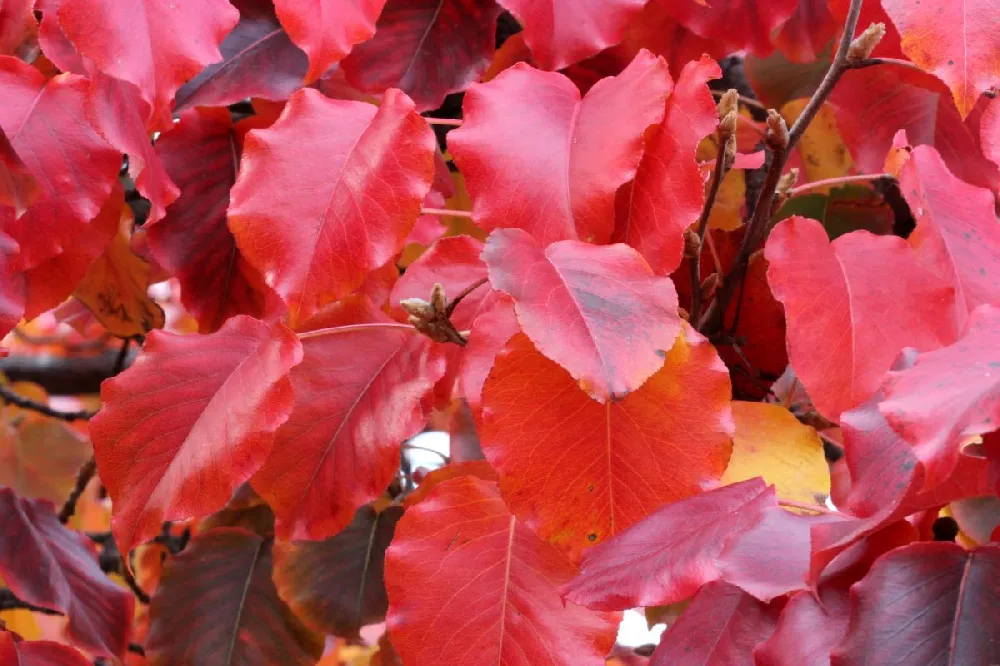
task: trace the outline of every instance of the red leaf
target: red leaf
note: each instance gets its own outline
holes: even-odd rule
[[[500,0],[502,5],[518,18],[524,27],[524,39],[531,51],[533,61],[545,70],[557,70],[596,54],[602,50],[621,41],[631,20],[640,13],[646,0]]]
[[[755,666],[829,666],[831,652],[841,641],[847,628],[849,613],[849,603],[846,589],[825,587],[817,594],[807,591],[797,593],[790,598],[782,610],[773,634],[764,642],[758,645],[753,653]]]
[[[564,588],[567,597],[589,607],[607,610],[668,604],[687,599],[705,584],[718,580],[730,581],[765,600],[805,587],[808,562],[808,520],[788,513],[778,507],[773,487],[765,487],[761,479],[754,478],[668,504],[615,538],[598,545],[585,553],[579,576]]]
[[[492,308],[477,317],[473,322],[468,345],[462,353],[459,380],[460,394],[466,399],[473,410],[479,410],[483,387],[492,368],[496,356],[504,346],[520,329],[514,310],[513,303],[505,296],[496,301]]]
[[[293,398],[288,371],[302,360],[302,348],[293,333],[279,323],[269,326],[243,315],[231,318],[216,334],[183,336],[154,330],[146,339],[142,354],[126,372],[101,384],[102,409],[90,424],[99,471],[115,507],[113,528],[120,551],[127,554],[136,545],[159,532],[162,522],[205,515],[223,507],[235,489],[255,472],[268,456],[275,430],[289,417]]]
[[[0,127],[0,203],[13,208],[15,213],[15,219],[24,214],[29,206],[38,198],[41,193],[38,181],[31,173],[17,154],[4,131]]]
[[[37,30],[37,23],[33,14],[35,0],[6,0],[0,8],[0,54],[7,55],[20,55],[19,52],[29,38],[34,37]]]
[[[269,0],[230,0],[240,12],[239,21],[220,46],[222,61],[208,66],[178,90],[176,96],[176,111],[198,106],[225,106],[249,97],[277,100],[286,99],[302,86],[308,66],[308,59],[301,49],[294,45],[278,21],[273,3]]]
[[[698,0],[677,1],[659,0],[668,2],[670,11],[683,26],[700,36],[717,43],[727,54],[745,50],[762,57],[770,54],[773,50],[771,35],[792,16],[798,3],[794,0],[730,0],[720,3],[702,2]]]
[[[483,391],[483,411],[479,430],[484,454],[501,475],[501,491],[514,512],[545,539],[566,548],[574,559],[586,548],[624,530],[667,502],[690,496],[721,477],[731,450],[729,436],[733,430],[728,375],[711,345],[687,331],[666,354],[664,368],[623,400],[600,404],[586,395],[565,371],[539,353],[522,334],[512,339],[495,363]]]
[[[789,360],[818,410],[829,419],[838,420],[841,413],[866,401],[874,394],[897,354],[908,345],[929,351],[951,342],[955,337],[955,321],[946,314],[952,310],[953,292],[917,264],[916,256],[900,237],[876,236],[864,231],[852,232],[830,243],[820,222],[795,215],[774,227],[767,242],[768,279],[775,297],[784,304],[788,333],[787,341]]]
[[[888,153],[898,132],[905,129],[910,144],[916,146],[927,144],[935,146],[950,169],[961,179],[980,187],[997,187],[1000,182],[998,167],[981,155],[975,138],[963,122],[944,86],[932,76],[904,68],[889,66],[847,71],[835,87],[829,101],[836,111],[837,128],[850,152],[857,170],[863,172],[881,172]]]
[[[622,399],[662,367],[666,352],[673,346],[681,327],[675,290],[669,278],[655,277],[646,263],[636,251],[624,245],[595,246],[577,241],[562,241],[542,248],[525,231],[504,228],[491,234],[483,254],[493,286],[511,296],[522,328],[541,352],[567,369],[585,391],[600,402]]]
[[[497,17],[501,10],[494,0],[388,0],[378,20],[375,37],[358,45],[341,64],[348,81],[360,90],[371,93],[380,93],[389,88],[399,88],[413,99],[418,111],[432,110],[440,106],[446,95],[464,90],[486,70],[493,56]]]
[[[94,72],[91,76],[91,84],[88,92],[87,107],[88,116],[93,124],[110,144],[129,157],[129,173],[141,194],[150,200],[151,208],[147,222],[152,223],[165,216],[165,208],[178,198],[180,192],[165,171],[163,165],[154,150],[146,129],[146,119],[149,114],[149,105],[139,97],[139,90],[129,83]]]
[[[475,204],[473,210],[475,222],[487,232],[504,226],[526,229],[542,244],[565,239],[607,242],[613,229],[615,192],[634,177],[642,154],[644,131],[664,118],[664,99],[671,86],[665,62],[643,51],[619,76],[600,81],[582,99],[575,85],[561,74],[541,72],[520,62],[488,83],[474,85],[465,93],[463,126],[448,134],[449,145]]]
[[[944,81],[950,89],[959,111],[964,118],[971,111],[981,93],[1000,82],[1000,65],[996,62],[995,37],[997,5],[992,1],[955,3],[950,0],[925,0],[922,4],[900,0],[882,0],[883,7],[900,33],[902,51],[919,66]]]
[[[169,126],[169,111],[176,92],[184,82],[200,72],[204,66],[222,60],[218,45],[239,20],[239,12],[225,0],[200,0],[196,2],[175,3],[168,0],[140,0],[124,5],[114,0],[62,0],[57,13],[59,26],[81,55],[92,60],[98,69],[109,76],[127,81],[137,86],[142,97],[150,106],[156,127],[166,130]]]
[[[8,632],[1,632],[0,637],[0,663],[9,664],[13,666],[90,666],[91,662],[86,659],[81,653],[67,646],[51,641],[21,641],[15,640],[14,635]]]
[[[384,581],[384,563],[385,551],[393,537],[396,525],[403,514],[402,507],[392,506],[380,512],[368,507],[359,509],[351,523],[343,532],[322,541],[277,542],[275,550],[274,580],[280,596],[294,610],[295,614],[319,632],[351,638],[356,637],[363,626],[380,622],[384,619],[388,604]]]
[[[471,476],[441,482],[422,503],[408,510],[398,524],[394,540],[386,554],[386,582],[390,605],[387,623],[395,648],[406,663],[437,663],[464,666],[499,663],[509,666],[601,666],[614,641],[617,617],[592,612],[562,599],[558,588],[572,577],[575,569],[560,551],[544,543],[508,512],[494,484]]]
[[[308,88],[293,95],[278,121],[269,129],[251,131],[247,138],[242,168],[233,189],[228,221],[241,251],[289,305],[292,323],[301,321],[360,286],[368,273],[390,261],[402,248],[433,178],[435,138],[425,121],[414,110],[413,103],[401,92],[389,90],[379,108],[360,102],[332,100]]]
[[[25,283],[23,274],[14,272],[11,267],[16,256],[18,248],[15,242],[3,233],[0,227],[0,256],[3,260],[0,270],[0,340],[15,327],[24,314],[25,304]]]
[[[696,158],[696,149],[703,138],[715,129],[719,119],[715,102],[707,85],[708,81],[722,75],[715,60],[704,57],[685,66],[667,102],[663,125],[655,130],[647,145],[633,182],[619,191],[617,205],[616,226],[611,241],[626,243],[637,249],[658,275],[667,275],[676,269],[682,259],[684,230],[697,220],[704,203],[704,183]]]
[[[371,38],[375,32],[377,20],[387,0],[275,0],[274,5],[279,19],[292,41],[308,54],[309,64],[306,81],[311,83],[321,76],[334,64],[350,52],[352,47]]]
[[[831,39],[844,22],[836,20],[830,10],[829,0],[801,0],[797,4],[793,13],[783,24],[774,39],[775,46],[787,56],[790,61],[798,63],[810,63],[819,59],[829,45]],[[870,24],[859,21],[859,25],[864,26]]]
[[[181,297],[185,307],[198,321],[200,332],[213,333],[231,316],[244,314],[268,321],[283,313],[284,304],[240,252],[226,222],[226,209],[239,166],[241,142],[227,109],[199,109],[182,112],[179,122],[157,140],[156,150],[167,172],[182,188],[182,196],[168,209],[166,218],[155,224],[146,225],[149,248],[156,261],[176,276],[181,286]]]
[[[737,588],[717,581],[704,586],[681,616],[663,635],[650,661],[650,666],[743,666],[752,662],[754,648],[768,639],[774,631],[780,609],[776,606],[767,606]]]
[[[921,354],[912,368],[890,373],[885,383],[885,398],[878,406],[893,429],[912,445],[915,454],[927,469],[928,484],[940,482],[954,470],[959,454],[959,443],[965,438],[990,432],[996,429],[1000,419],[1000,348],[996,338],[1000,328],[1000,309],[989,306],[982,306],[971,314],[965,334],[952,346]]]
[[[917,543],[892,551],[876,561],[870,572],[851,592],[851,622],[845,639],[831,659],[833,666],[875,663],[886,666],[917,664],[988,664],[1000,661],[1000,642],[994,639],[1000,632],[1000,613],[996,612],[996,601],[1000,596],[1000,546],[990,545],[967,551],[952,543]]]
[[[420,403],[444,372],[444,363],[430,340],[417,334],[410,326],[394,323],[369,304],[354,300],[308,323],[315,330],[301,335],[305,361],[290,374],[297,402],[287,423],[278,431],[271,455],[251,483],[275,510],[277,535],[287,539],[322,539],[336,534],[349,525],[357,509],[381,495],[399,468],[399,443],[419,432],[426,422]]]
[[[957,321],[964,323],[966,313],[985,303],[1000,305],[1000,290],[996,287],[1000,278],[1000,222],[994,213],[994,198],[992,192],[967,184],[952,175],[936,150],[929,146],[917,146],[900,172],[900,187],[917,221],[917,225],[909,240],[923,266],[937,275],[956,290]]]
[[[308,630],[279,597],[272,581],[271,541],[239,527],[218,527],[195,537],[183,552],[168,558],[150,608],[150,627],[145,649],[149,666],[245,664],[249,666],[280,664],[291,666],[312,666],[323,651],[322,638]]]
[[[984,155],[994,163],[1000,166],[1000,100],[994,98],[989,104],[980,121],[980,139]]]
[[[88,222],[96,217],[110,192],[121,163],[121,154],[109,145],[89,124],[85,113],[88,82],[81,77],[63,74],[47,82],[38,70],[16,59],[0,56],[0,91],[5,102],[0,108],[0,124],[29,171],[41,185],[41,195],[20,219],[13,220],[13,212],[0,209],[0,225],[21,246],[16,268],[29,268],[57,254],[76,241],[78,235],[86,231]],[[5,225],[2,221],[6,215],[10,215]]]
[[[10,488],[0,488],[0,571],[6,585],[22,600],[38,606],[58,611],[68,616],[67,635],[72,643],[98,656],[123,657],[128,642],[134,605],[134,595],[109,579],[100,568],[94,547],[88,538],[61,525],[49,501],[18,498]]]

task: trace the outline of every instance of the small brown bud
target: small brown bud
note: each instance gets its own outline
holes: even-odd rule
[[[700,295],[703,302],[709,301],[714,295],[721,281],[721,277],[718,272],[714,272],[704,280],[700,286]]]
[[[720,119],[724,119],[728,116],[732,114],[738,113],[738,100],[739,96],[736,89],[729,89],[721,96],[717,107]]]
[[[410,316],[411,323],[414,318],[422,320],[432,320],[435,316],[435,312],[430,303],[418,298],[410,298],[400,301],[400,305]]]
[[[734,165],[737,153],[737,138],[735,132],[729,135],[724,148],[724,171],[728,172]]]
[[[447,300],[443,286],[439,283],[435,283],[432,289],[430,305],[434,308],[435,312],[442,313],[444,312],[447,306]]]
[[[722,117],[718,130],[720,137],[724,139],[735,134],[737,126],[738,116],[737,112],[732,112]]]
[[[798,182],[799,174],[799,168],[791,168],[788,172],[782,175],[779,180],[776,189],[779,194],[787,197],[791,189],[793,189]]]
[[[690,228],[688,228],[684,234],[684,258],[689,259],[694,259],[700,256],[701,248],[701,240],[697,232]]]
[[[690,321],[690,315],[688,311],[682,307],[678,307],[678,313],[679,317],[685,321]]]
[[[886,29],[884,23],[873,23],[860,35],[853,40],[848,50],[847,59],[848,63],[854,63],[868,58],[874,49],[879,43],[886,33]]]
[[[783,149],[787,147],[789,142],[789,133],[787,125],[783,117],[775,109],[769,109],[766,122],[767,126],[766,140],[769,146],[776,149]]]

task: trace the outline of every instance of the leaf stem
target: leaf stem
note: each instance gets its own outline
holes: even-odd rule
[[[701,302],[700,288],[701,282],[700,258],[708,228],[709,218],[726,171],[726,142],[720,140],[718,148],[715,165],[709,190],[697,223],[696,233],[698,237],[698,247],[696,256],[690,259],[691,299],[690,321],[697,322],[700,314]]]
[[[457,127],[462,125],[463,121],[460,119],[449,119],[429,117],[425,117],[426,122],[431,125],[435,125]]]
[[[0,588],[0,611],[11,610],[27,610],[48,615],[59,616],[64,614],[59,611],[35,605],[22,600],[13,593],[13,591],[7,588]]]
[[[882,65],[892,65],[904,67],[918,71],[925,72],[918,65],[908,60],[893,58],[888,58],[876,57],[874,58],[868,58],[849,64],[848,69],[862,69],[873,66]]]
[[[448,304],[445,311],[445,316],[450,318],[458,304],[473,291],[487,282],[488,278],[484,277],[466,288],[453,299]]]
[[[457,217],[468,218],[472,218],[473,216],[472,212],[468,211],[436,208],[421,208],[420,213],[422,215],[433,215]]]
[[[389,329],[411,332],[416,332],[412,326],[400,323],[390,322],[379,323],[357,324],[335,327],[323,328],[305,332],[299,333],[298,338],[302,340],[325,336],[366,330]]]
[[[821,514],[830,515],[840,515],[840,512],[832,510],[823,506],[815,505],[789,500],[778,500],[779,506],[810,511]]]
[[[77,503],[91,480],[92,480],[96,473],[96,460],[92,455],[88,461],[87,461],[79,468],[74,486],[69,496],[60,511],[58,516],[60,523],[66,524],[75,512]]]
[[[789,190],[789,196],[796,196],[804,192],[809,190],[832,185],[837,185],[854,182],[859,182],[889,180],[896,180],[891,174],[885,173],[878,173],[874,174],[868,174],[852,175],[830,178],[807,183]]]

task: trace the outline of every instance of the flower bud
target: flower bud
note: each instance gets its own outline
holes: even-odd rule
[[[849,63],[859,62],[869,57],[874,49],[879,43],[886,33],[886,29],[884,23],[873,23],[860,35],[853,40],[848,50],[847,59]]]

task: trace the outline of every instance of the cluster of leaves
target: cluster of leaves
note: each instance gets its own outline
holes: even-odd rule
[[[0,13],[0,333],[7,336],[0,399],[0,664],[75,666],[96,659],[155,665],[347,663],[424,665],[753,664],[991,664],[1000,662],[1000,167],[1000,14],[991,0],[157,0],[4,0]],[[615,646],[621,611],[639,607],[671,624],[651,657]],[[450,431],[452,453],[440,470],[412,470],[400,447],[426,428]],[[61,375],[106,358],[99,400]],[[358,648],[361,630],[386,620],[377,648]]]

